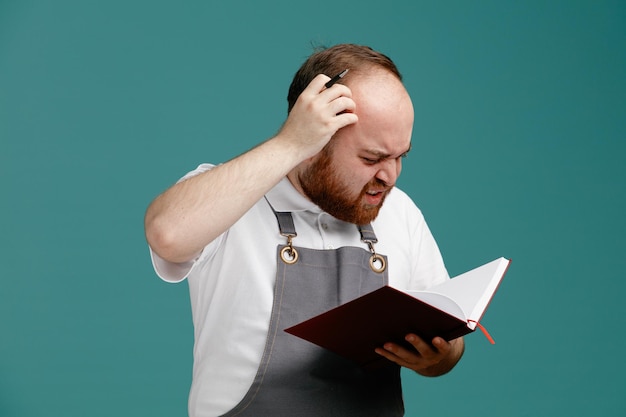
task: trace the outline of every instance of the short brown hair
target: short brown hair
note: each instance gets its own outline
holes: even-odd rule
[[[323,48],[313,53],[305,62],[296,73],[289,88],[288,97],[288,112],[290,112],[301,93],[317,75],[322,74],[332,77],[344,70],[349,69],[349,73],[346,77],[352,77],[356,74],[361,73],[373,67],[378,67],[387,70],[397,76],[400,81],[402,77],[396,66],[389,57],[366,46],[351,44],[340,44],[329,48]]]

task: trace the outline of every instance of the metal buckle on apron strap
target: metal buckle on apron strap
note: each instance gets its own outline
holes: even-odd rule
[[[281,249],[280,254],[280,259],[287,264],[295,264],[298,260],[298,252],[293,246],[292,239],[297,236],[291,212],[279,212],[275,211],[269,202],[266,197],[266,199],[277,219],[281,236],[287,237],[287,246]]]
[[[292,216],[290,212],[277,212],[265,198],[277,218],[281,235],[287,237],[287,245],[280,250],[280,259],[287,264],[295,264],[298,260],[299,256],[297,251],[293,246],[292,242],[293,238],[297,236]],[[386,269],[386,261],[384,257],[375,252],[374,245],[378,241],[370,223],[367,225],[357,225],[362,241],[367,244],[372,255],[369,260],[369,265],[372,271],[376,273],[383,273]]]
[[[293,237],[297,236],[297,234],[292,234],[280,233],[287,238],[287,246],[283,248],[280,252],[280,256],[283,261],[287,264],[293,264],[297,262],[299,256],[297,250],[293,247],[292,242]]]
[[[377,273],[382,273],[386,268],[386,262],[384,257],[376,253],[374,247],[373,242],[369,241],[366,241],[372,254],[369,260],[369,265],[372,270]]]
[[[377,273],[382,273],[386,268],[386,262],[384,257],[376,253],[374,247],[374,243],[379,242],[370,224],[366,225],[358,225],[358,228],[361,235],[361,240],[368,245],[369,249],[372,254],[369,260],[369,263],[371,270]]]
[[[368,245],[369,249],[372,254],[369,259],[369,265],[372,271],[376,273],[381,273],[385,271],[386,267],[386,259],[381,255],[377,254],[374,248],[374,243],[377,243],[378,241],[370,225],[359,225],[358,228],[360,232],[362,241]],[[299,256],[297,251],[293,246],[292,241],[297,235],[293,226],[293,221],[289,213],[289,218],[287,230],[281,230],[281,235],[287,237],[287,246],[281,249],[280,254],[281,260],[287,264],[293,264],[297,262]],[[284,213],[276,213],[278,217],[283,217]]]

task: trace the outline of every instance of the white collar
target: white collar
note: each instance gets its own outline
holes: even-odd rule
[[[287,177],[284,177],[277,185],[267,192],[266,197],[274,209],[279,212],[289,212],[308,211],[316,213],[322,212],[322,210],[298,191],[294,187]]]

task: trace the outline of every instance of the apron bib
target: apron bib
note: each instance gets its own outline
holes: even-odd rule
[[[400,372],[400,367],[390,362],[372,370],[363,369],[353,362],[283,331],[284,329],[379,288],[387,284],[386,258],[374,252],[373,245],[377,240],[370,225],[359,227],[363,241],[369,244],[370,252],[358,247],[344,247],[333,250],[317,250],[292,246],[292,238],[297,236],[290,212],[275,212],[281,233],[288,238],[288,244],[277,247],[277,270],[273,306],[264,353],[254,381],[243,400],[224,416],[320,417],[331,416],[404,416]]]

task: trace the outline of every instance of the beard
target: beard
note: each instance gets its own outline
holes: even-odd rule
[[[359,225],[368,224],[376,218],[390,189],[383,181],[374,178],[355,196],[348,185],[337,175],[337,171],[333,165],[331,151],[327,145],[320,153],[318,158],[304,171],[299,176],[299,182],[306,196],[324,211],[336,218],[343,221]],[[364,199],[367,189],[380,189],[382,185],[386,187],[381,200],[377,205],[365,204]]]

